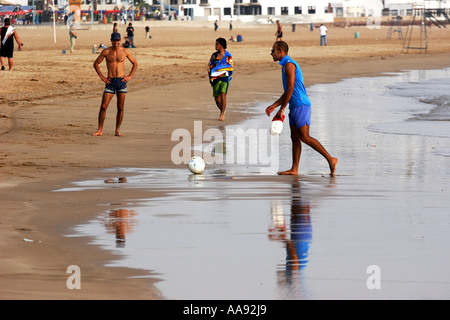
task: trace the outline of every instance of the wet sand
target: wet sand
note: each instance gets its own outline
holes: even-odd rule
[[[93,43],[108,42],[109,32],[80,30],[74,55],[62,54],[61,50],[68,47],[67,30],[58,30],[57,43],[53,44],[53,34],[47,29],[19,30],[25,51],[16,54],[14,71],[0,73],[8,84],[2,91],[0,164],[2,215],[0,222],[0,237],[2,245],[0,264],[2,288],[0,294],[1,299],[159,299],[162,295],[150,285],[152,278],[145,280],[127,277],[135,275],[149,275],[147,270],[123,268],[107,268],[103,265],[116,256],[87,245],[89,239],[64,237],[70,227],[86,220],[103,211],[99,204],[112,203],[126,199],[138,199],[164,196],[164,191],[132,190],[109,188],[76,195],[50,192],[56,189],[70,186],[70,182],[98,177],[112,178],[101,169],[121,167],[172,168],[170,152],[175,143],[170,141],[171,133],[178,128],[192,129],[194,120],[202,120],[205,128],[221,126],[205,74],[205,65],[214,48],[214,41],[219,35],[229,39],[230,32],[215,32],[207,28],[160,28],[151,31],[153,38],[144,44],[143,24],[138,33],[137,49],[132,50],[140,65],[129,86],[122,129],[123,138],[114,137],[114,99],[108,111],[104,137],[91,137],[91,133],[95,132],[102,85],[91,65],[96,56],[90,51]],[[294,33],[286,32],[286,40],[292,47],[291,56],[300,61],[307,85],[335,82],[343,78],[366,76],[401,70],[442,68],[449,65],[450,51],[447,32],[433,28],[429,33],[430,47],[428,55],[410,54],[401,56],[401,40],[385,40],[387,29],[373,30],[350,28],[329,30],[329,47],[318,47],[318,32],[308,32],[306,27]],[[244,42],[228,44],[235,61],[236,74],[230,89],[226,124],[236,123],[252,115],[245,113],[246,105],[280,96],[282,90],[279,67],[269,57],[274,31],[272,27],[261,26],[257,28],[235,28],[232,32],[243,34]],[[82,271],[82,290],[67,290],[67,267],[71,265],[79,265]],[[361,39],[354,39],[353,34],[357,31],[361,33]]]
[[[127,183],[105,185],[102,179],[80,181],[57,192],[83,193],[112,188],[157,191],[166,191],[167,195],[157,198],[128,200],[121,203],[104,204],[102,213],[86,223],[75,227],[70,235],[94,237],[93,243],[122,257],[109,265],[154,270],[162,280],[154,285],[169,299],[217,300],[244,299],[448,299],[450,291],[449,262],[446,246],[450,241],[447,209],[450,203],[445,194],[449,187],[448,156],[449,145],[448,116],[445,108],[441,109],[439,121],[417,120],[439,108],[419,101],[427,97],[439,97],[440,101],[448,104],[449,98],[444,92],[450,80],[450,70],[419,70],[382,77],[353,78],[333,84],[314,85],[309,87],[309,95],[314,103],[312,132],[340,162],[339,173],[333,178],[328,176],[326,161],[308,147],[303,148],[300,177],[275,176],[275,172],[291,163],[289,131],[272,140],[267,131],[267,117],[261,113],[235,125],[228,125],[220,144],[214,141],[214,156],[224,155],[209,165],[203,175],[191,175],[185,167],[168,169],[118,168],[107,170],[111,176],[129,175]],[[367,284],[369,268],[381,268],[380,289],[370,289]],[[267,102],[255,106],[255,110],[263,109]],[[247,138],[239,136],[238,132],[246,132]],[[206,142],[203,151],[211,150]],[[352,139],[343,138],[346,132]],[[259,155],[251,160],[250,155]]]

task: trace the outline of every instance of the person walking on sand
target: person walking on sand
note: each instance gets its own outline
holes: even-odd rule
[[[134,27],[133,27],[131,22],[130,21],[126,30],[127,34],[127,36],[130,42],[130,46],[131,48],[135,48],[134,41]]]
[[[208,75],[210,83],[213,88],[213,94],[216,104],[220,111],[220,121],[225,121],[226,97],[230,82],[232,80],[233,68],[233,62],[231,54],[226,50],[227,46],[227,41],[223,38],[217,38],[215,45],[216,52],[212,53],[208,66]]]
[[[150,39],[152,38],[150,34],[150,28],[148,25],[145,27],[146,39]]]
[[[22,48],[22,44],[20,40],[17,32],[11,25],[11,18],[4,18],[4,26],[0,29],[1,37],[1,45],[0,54],[1,70],[5,70],[5,58],[8,58],[8,63],[9,69],[11,72],[13,65],[14,39],[17,43],[19,52]]]
[[[277,26],[277,30],[275,34],[276,38],[276,41],[282,41],[283,36],[282,25],[281,25],[279,20],[276,21]]]
[[[97,136],[101,136],[103,133],[103,126],[105,119],[108,106],[114,94],[117,94],[117,106],[116,125],[115,136],[123,136],[120,132],[120,127],[123,120],[125,96],[127,92],[127,83],[132,77],[136,71],[138,64],[135,58],[133,57],[128,49],[124,48],[120,45],[121,37],[120,33],[112,33],[111,38],[112,46],[107,48],[102,51],[93,64],[95,70],[103,82],[105,82],[105,87],[102,98],[98,119],[98,130],[92,135]],[[125,76],[124,67],[125,59],[127,59],[132,63],[132,68],[128,76]],[[105,77],[102,73],[99,65],[105,58],[109,77]]]
[[[289,48],[287,43],[283,41],[274,42],[271,52],[272,57],[274,61],[278,61],[282,68],[282,77],[284,92],[280,98],[264,110],[268,116],[279,106],[281,106],[276,115],[282,118],[284,110],[289,102],[289,121],[291,133],[292,149],[292,166],[290,170],[278,172],[279,175],[298,175],[300,157],[302,149],[302,142],[308,145],[321,154],[328,162],[331,176],[334,176],[338,159],[331,156],[325,149],[320,142],[309,135],[309,129],[311,122],[311,103],[307,95],[301,70],[299,64],[288,56],[288,52]]]
[[[320,46],[323,46],[323,43],[326,47],[327,45],[327,40],[326,38],[328,28],[322,24],[321,25],[319,28],[320,36]]]
[[[74,26],[71,26],[69,31],[70,43],[70,53],[72,54],[74,50],[75,43],[76,41],[77,35],[74,31]]]

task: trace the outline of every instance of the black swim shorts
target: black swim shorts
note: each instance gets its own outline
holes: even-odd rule
[[[115,94],[116,93],[127,93],[127,87],[126,82],[123,82],[123,77],[118,77],[120,78],[108,78],[110,79],[110,83],[105,84],[105,88],[104,92],[107,93]]]

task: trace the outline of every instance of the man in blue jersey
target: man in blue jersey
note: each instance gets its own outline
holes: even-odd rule
[[[307,95],[301,70],[297,62],[290,58],[288,54],[289,47],[285,41],[277,41],[273,46],[271,53],[274,61],[278,61],[282,68],[282,76],[284,91],[283,95],[275,102],[265,109],[268,116],[279,106],[281,106],[276,115],[282,117],[287,104],[289,103],[289,121],[291,133],[292,147],[292,157],[293,161],[291,169],[286,171],[278,172],[279,175],[298,175],[299,162],[302,148],[301,142],[305,143],[321,154],[328,161],[331,177],[335,172],[338,159],[330,156],[320,142],[309,135],[309,128],[311,121],[311,103]]]

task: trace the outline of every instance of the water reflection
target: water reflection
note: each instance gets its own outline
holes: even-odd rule
[[[126,234],[131,233],[136,223],[135,218],[137,214],[134,210],[122,209],[116,209],[109,212],[104,220],[104,225],[108,233],[115,234],[115,242],[117,248],[121,248],[125,247],[126,238]]]
[[[277,270],[277,276],[278,286],[281,291],[286,291],[286,296],[298,297],[301,289],[301,274],[306,267],[308,262],[308,255],[312,240],[312,226],[310,214],[311,205],[308,197],[301,194],[301,186],[299,181],[294,181],[291,190],[290,217],[289,228],[286,228],[286,219],[283,209],[282,202],[278,201],[272,202],[271,213],[273,226],[269,227],[268,236],[270,240],[282,242],[286,250],[286,260],[284,265]]]

